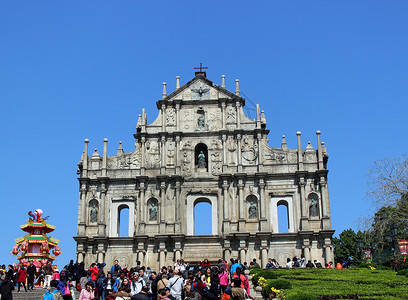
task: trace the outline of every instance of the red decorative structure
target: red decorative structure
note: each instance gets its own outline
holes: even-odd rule
[[[407,254],[408,254],[408,242],[405,240],[400,240],[398,243],[401,254],[404,258],[404,262],[405,262]]]
[[[31,210],[28,214],[30,217],[28,223],[20,226],[22,230],[28,233],[28,234],[20,238],[15,239],[16,244],[11,251],[12,254],[17,256],[17,259],[21,262],[16,264],[27,266],[29,261],[32,261],[36,267],[46,264],[49,261],[54,261],[56,257],[62,253],[61,248],[57,246],[59,241],[51,237],[47,236],[47,234],[55,230],[55,226],[46,223],[45,221],[48,217],[44,218],[42,217],[43,213],[41,209],[36,209],[34,215]],[[50,251],[53,251],[52,256]]]

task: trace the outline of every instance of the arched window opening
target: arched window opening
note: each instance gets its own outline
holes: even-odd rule
[[[195,165],[196,169],[205,170],[205,172],[208,168],[208,149],[206,145],[202,143],[200,143],[196,145],[195,150]]]
[[[199,199],[195,202],[194,207],[194,235],[211,235],[212,233],[212,207],[211,202],[206,199]]]
[[[128,237],[129,235],[129,207],[126,205],[120,205],[118,209],[118,227],[117,225],[118,231],[118,236],[121,237]]]
[[[285,201],[280,201],[277,203],[278,219],[278,232],[281,233],[285,232],[289,232],[289,214],[288,203]]]
[[[251,220],[258,219],[259,216],[258,201],[257,197],[254,195],[249,195],[246,199],[247,209],[247,213],[248,219],[253,219]]]

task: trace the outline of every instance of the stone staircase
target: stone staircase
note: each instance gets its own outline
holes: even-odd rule
[[[254,287],[251,278],[252,280],[252,276],[249,274],[249,270],[245,270],[245,275],[248,277],[250,290],[250,295],[253,299],[257,300],[261,300],[263,299],[261,291],[262,291],[262,288],[258,287]]]
[[[25,293],[24,288],[20,288],[20,292],[18,293],[16,288],[13,292],[13,300],[42,300],[46,290],[40,287],[35,287],[33,291],[26,292]],[[78,300],[79,298],[79,294],[76,290],[75,292],[75,299]]]

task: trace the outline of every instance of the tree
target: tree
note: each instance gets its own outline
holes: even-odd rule
[[[333,238],[334,254],[336,262],[340,262],[345,259],[348,265],[356,265],[360,264],[362,256],[362,249],[358,249],[357,246],[360,239],[363,240],[364,234],[360,231],[356,233],[352,229],[348,229],[340,233],[338,238]]]

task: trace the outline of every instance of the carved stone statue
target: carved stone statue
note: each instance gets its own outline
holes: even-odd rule
[[[205,124],[205,120],[203,115],[200,115],[198,118],[198,127],[200,131],[204,130]]]
[[[201,152],[200,150],[200,154],[198,156],[198,168],[206,168],[206,164],[205,155],[202,150]]]
[[[254,204],[252,200],[250,203],[249,210],[249,218],[252,219],[256,219],[257,217],[257,208]]]
[[[93,204],[92,208],[90,212],[90,222],[97,222],[97,221],[98,215],[97,217],[98,212],[96,206],[96,204]]]
[[[150,209],[149,210],[149,221],[157,221],[157,209],[154,203],[152,203],[152,205]]]
[[[319,212],[318,201],[316,199],[312,198],[311,200],[310,207],[310,217],[317,217],[319,216]]]

